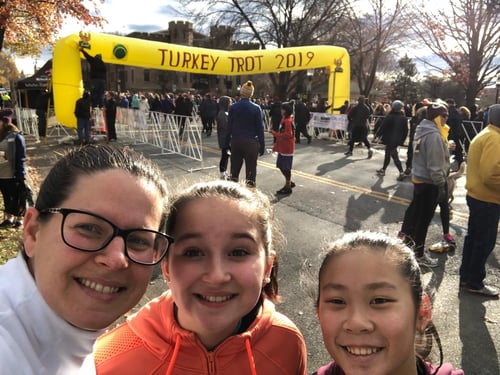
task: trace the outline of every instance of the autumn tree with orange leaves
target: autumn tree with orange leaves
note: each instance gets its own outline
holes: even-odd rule
[[[18,56],[39,55],[42,48],[49,46],[54,42],[64,21],[71,19],[79,20],[84,26],[93,25],[102,27],[104,20],[100,15],[98,7],[104,0],[5,0],[0,2],[0,50],[7,49]]]

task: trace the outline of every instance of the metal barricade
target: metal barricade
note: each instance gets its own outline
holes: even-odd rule
[[[38,117],[36,114],[36,110],[29,108],[15,107],[15,112],[17,121],[17,125],[20,130],[25,134],[33,136],[38,139],[39,138],[38,127]]]
[[[139,110],[120,108],[118,112],[116,128],[118,137],[128,139],[135,143],[144,143],[158,148],[161,154],[177,154],[201,162],[203,168],[202,133],[202,127],[196,116],[187,116],[163,113],[159,112],[150,112],[147,114]]]
[[[461,145],[465,155],[467,155],[468,150],[470,143],[474,137],[482,131],[484,124],[482,121],[462,121],[461,125],[463,133],[463,137],[460,137],[459,141]]]

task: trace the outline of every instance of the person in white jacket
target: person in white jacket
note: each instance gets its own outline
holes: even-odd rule
[[[166,185],[157,167],[144,157],[130,149],[90,145],[70,152],[56,163],[42,184],[34,207],[28,207],[25,217],[23,244],[18,256],[0,267],[0,373],[5,374],[67,375],[78,373],[86,356],[92,352],[94,342],[104,329],[137,304],[145,292],[152,275],[153,265],[159,262],[166,253],[172,239],[162,232],[166,221]]]

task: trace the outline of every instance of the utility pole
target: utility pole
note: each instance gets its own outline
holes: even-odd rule
[[[495,104],[498,104],[499,91],[500,87],[500,72],[497,72],[496,83],[496,89]]]

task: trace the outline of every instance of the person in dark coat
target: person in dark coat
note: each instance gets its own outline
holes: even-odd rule
[[[312,137],[308,134],[307,129],[307,125],[309,122],[311,116],[309,111],[307,107],[303,101],[298,98],[295,102],[295,118],[294,118],[296,126],[295,133],[295,143],[300,144],[300,134],[307,138],[307,143],[310,144],[312,139]]]
[[[385,146],[385,156],[382,168],[375,172],[380,176],[384,176],[386,169],[389,164],[391,158],[393,159],[394,163],[398,169],[399,173],[398,181],[402,181],[405,176],[403,172],[403,168],[398,153],[398,146],[403,145],[408,133],[408,121],[403,112],[404,103],[396,99],[392,104],[392,107],[390,112],[383,120],[380,126],[379,132],[382,142]]]
[[[84,92],[82,98],[78,99],[75,104],[75,109],[74,113],[77,119],[77,126],[78,142],[81,144],[86,144],[90,143],[90,129],[91,107],[91,101],[89,92]]]
[[[415,103],[414,110],[414,114],[410,120],[409,139],[408,143],[409,145],[407,152],[406,168],[404,172],[405,177],[410,177],[412,168],[413,158],[413,147],[412,147],[417,125],[425,118],[426,114],[426,106],[430,103],[426,98],[422,102]]]
[[[257,163],[258,157],[263,155],[265,151],[264,120],[263,122],[262,108],[250,100],[254,93],[254,87],[252,81],[248,81],[240,88],[240,100],[230,106],[228,113],[228,131],[224,145],[231,148],[231,181],[239,182],[239,175],[244,162],[245,164],[245,182],[247,186],[256,187]]]
[[[178,118],[179,124],[179,137],[182,137],[184,130],[187,117],[192,115],[194,104],[192,100],[189,97],[187,93],[185,93],[178,96],[176,100],[174,113],[180,117]]]
[[[282,117],[281,110],[281,102],[278,96],[274,96],[272,103],[270,104],[269,111],[269,115],[271,119],[272,130],[274,131],[278,131],[279,129]]]
[[[450,97],[447,101],[449,113],[447,124],[450,128],[450,133],[449,138],[455,142],[456,146],[455,150],[453,152],[455,162],[459,167],[464,161],[464,154],[462,144],[465,137],[464,132],[462,128],[462,118],[460,114],[457,109],[455,100]]]
[[[219,99],[219,110],[216,117],[218,144],[221,151],[221,156],[219,164],[220,175],[221,179],[229,179],[229,175],[227,171],[228,162],[230,154],[230,148],[225,144],[227,136],[228,130],[227,128],[228,124],[228,111],[231,104],[231,98],[227,96],[221,96]]]
[[[352,128],[352,134],[351,138],[348,143],[349,149],[348,151],[344,153],[347,156],[352,156],[353,147],[355,142],[363,142],[368,150],[368,160],[373,156],[373,151],[371,150],[371,146],[368,140],[368,132],[369,128],[368,121],[372,113],[370,107],[366,103],[365,96],[360,96],[358,99],[358,104],[349,111],[348,118]]]
[[[49,95],[48,90],[44,90],[38,95],[36,103],[36,114],[38,118],[38,134],[40,138],[45,138],[46,134],[47,122],[47,112],[48,112],[50,93]]]
[[[217,113],[217,104],[212,98],[210,94],[206,94],[200,105],[200,115],[203,127],[203,131],[206,132],[206,136],[211,136],[212,131],[215,120]]]
[[[103,98],[105,90],[107,70],[106,65],[102,59],[102,55],[97,53],[94,57],[87,53],[84,49],[79,49],[83,54],[88,62],[90,66],[90,86],[92,106],[94,108],[103,107]]]
[[[112,142],[117,140],[116,129],[115,125],[116,121],[117,105],[113,93],[108,91],[105,95],[105,103],[104,107],[105,111],[105,120],[107,131],[107,141]]]

